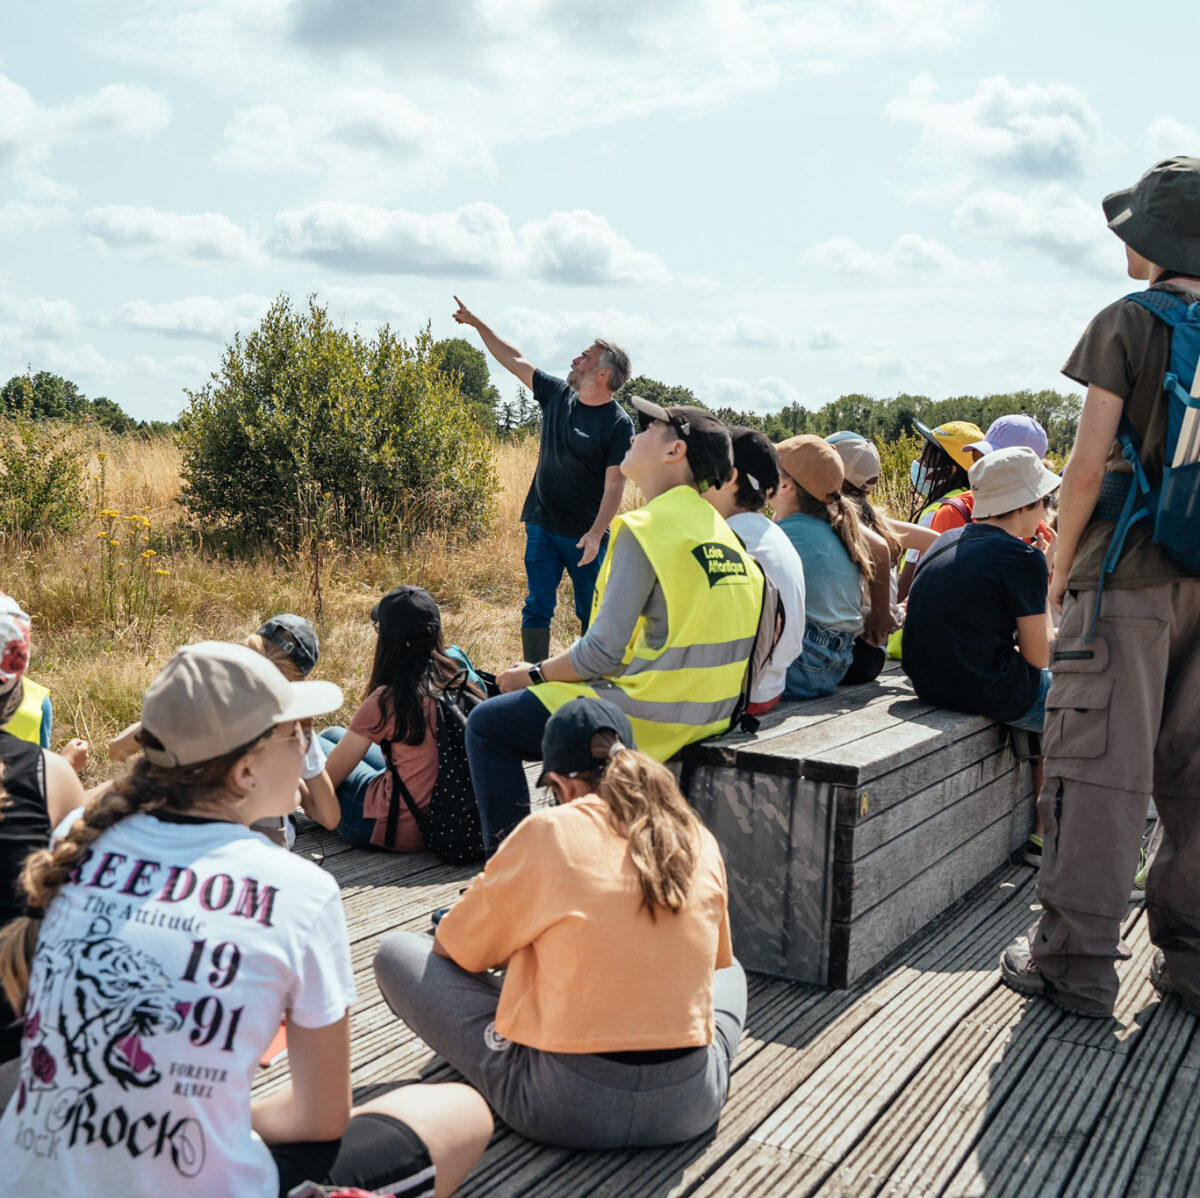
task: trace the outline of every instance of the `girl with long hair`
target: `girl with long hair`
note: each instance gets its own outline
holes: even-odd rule
[[[248,824],[293,807],[308,735],[301,722],[341,706],[341,690],[329,682],[288,683],[267,659],[241,645],[208,642],[180,649],[145,692],[139,738],[143,753],[113,786],[59,824],[52,847],[29,856],[22,875],[26,912],[0,932],[0,980],[10,1002],[25,1015],[20,1084],[0,1124],[6,1187],[15,1193],[157,1195],[187,1191],[271,1198],[307,1180],[374,1187],[397,1178],[415,1178],[413,1194],[450,1193],[487,1143],[491,1119],[468,1087],[393,1091],[351,1114],[349,1011],[355,993],[345,921],[337,881],[308,860],[268,848]],[[259,1061],[286,1015],[290,1084],[252,1102],[251,1088]]]
[[[336,790],[341,812],[338,833],[352,845],[412,853],[424,848],[420,830],[403,796],[394,793],[392,770],[402,779],[418,810],[428,808],[437,776],[436,697],[447,686],[466,675],[466,685],[476,687],[469,662],[457,647],[445,648],[438,604],[424,588],[404,585],[389,591],[370,612],[378,636],[365,698],[347,728],[331,727],[320,732],[330,751],[326,771]],[[395,804],[394,836],[388,840],[388,815]]]
[[[746,976],[732,957],[725,870],[716,841],[691,810],[667,768],[634,749],[632,727],[621,711],[606,700],[584,697],[568,701],[547,720],[542,746],[544,774],[559,803],[522,819],[437,928],[435,939],[398,931],[383,942],[374,961],[379,987],[395,1014],[478,1088],[508,1125],[531,1139],[576,1148],[612,1148],[680,1142],[708,1130],[720,1116],[745,1015]],[[503,981],[486,971],[504,969]]]
[[[832,694],[852,663],[855,640],[864,630],[864,585],[874,580],[876,568],[869,542],[853,504],[842,494],[844,471],[841,459],[834,448],[815,435],[798,435],[777,445],[781,479],[774,504],[776,521],[803,561],[806,581],[806,621],[802,652],[788,668],[784,694],[790,698],[806,698]]]

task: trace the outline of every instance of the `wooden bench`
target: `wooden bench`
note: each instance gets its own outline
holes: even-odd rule
[[[741,962],[755,971],[838,988],[850,985],[1011,857],[1033,827],[1034,809],[1030,768],[1018,762],[1009,748],[1006,729],[989,720],[921,704],[900,669],[892,667],[873,683],[842,689],[826,699],[781,704],[752,736],[736,733],[691,747],[683,756],[680,782],[720,842],[727,866],[734,940]]]

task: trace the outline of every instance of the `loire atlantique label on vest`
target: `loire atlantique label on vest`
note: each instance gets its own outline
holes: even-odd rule
[[[724,580],[732,578],[746,578],[747,568],[744,558],[730,547],[714,542],[706,542],[696,546],[692,552],[704,571],[711,587]]]

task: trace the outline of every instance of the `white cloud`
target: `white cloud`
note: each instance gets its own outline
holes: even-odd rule
[[[665,265],[654,255],[638,251],[600,216],[587,211],[555,212],[514,232],[506,214],[492,205],[478,201],[446,213],[423,214],[401,209],[382,209],[360,204],[323,202],[279,215],[270,247],[278,256],[304,258],[357,272],[493,278],[517,275],[564,283],[665,282],[671,277]]]
[[[1065,83],[1015,86],[1002,74],[981,80],[973,96],[956,104],[939,101],[937,83],[926,73],[914,79],[903,96],[888,103],[885,111],[894,119],[914,124],[920,128],[919,159],[950,176],[969,177],[984,171],[990,178],[999,172],[1027,178],[1050,180],[1079,175],[1092,159],[1101,135],[1101,122],[1083,94]]]
[[[25,191],[27,195],[37,200],[63,203],[76,197],[78,189],[52,179],[37,170],[16,170],[13,175],[15,180]]]
[[[811,330],[807,344],[809,349],[818,352],[825,351],[837,347],[842,344],[843,338],[840,330],[836,325],[829,323],[824,323],[814,326]]]
[[[1145,137],[1155,158],[1159,160],[1163,158],[1179,155],[1200,157],[1200,127],[1186,124],[1173,117],[1159,116],[1153,120],[1147,128]]]
[[[382,89],[338,89],[323,95],[308,108],[293,116],[281,104],[262,104],[238,111],[223,134],[223,146],[215,161],[226,169],[265,173],[294,172],[382,180],[393,186],[440,180],[447,169],[456,165],[489,172],[494,166],[483,141],[467,127],[452,127],[399,92]]]
[[[83,216],[82,231],[110,249],[130,251],[153,258],[209,261],[254,261],[260,254],[252,235],[224,215],[217,213],[182,214],[145,207],[113,205],[88,210]]]
[[[20,297],[0,294],[0,327],[7,342],[19,349],[21,343],[36,338],[54,340],[70,336],[78,325],[78,314],[73,304],[65,300],[53,300],[40,297]]]
[[[117,321],[131,328],[173,336],[203,337],[226,342],[235,331],[253,325],[266,312],[271,302],[269,298],[252,294],[245,294],[222,300],[208,296],[195,296],[157,304],[138,299],[126,302],[118,311]]]
[[[783,378],[768,376],[754,382],[739,378],[702,376],[693,389],[698,398],[711,407],[716,408],[727,407],[739,411],[750,411],[758,413],[775,412],[793,403],[801,402],[800,392]]]
[[[890,248],[881,253],[868,249],[850,237],[836,237],[808,248],[800,256],[801,263],[823,274],[840,277],[851,276],[868,276],[881,285],[922,285],[930,281],[930,276],[960,275],[985,269],[973,266],[957,256],[937,241],[917,233],[906,233],[897,238]]]
[[[992,189],[975,193],[955,208],[954,226],[964,233],[994,239],[1010,247],[1032,251],[1068,267],[1108,278],[1120,273],[1123,261],[1115,240],[1107,229],[1099,203],[1087,203],[1071,190],[1060,185],[1051,185],[1018,194]]]
[[[22,165],[39,162],[48,156],[58,141],[84,141],[113,136],[151,137],[162,130],[170,121],[170,106],[158,92],[140,85],[112,84],[57,105],[44,105],[37,102],[29,91],[6,76],[0,74],[0,165],[6,162]]]
[[[0,236],[14,236],[62,223],[69,219],[71,213],[65,206],[57,204],[38,204],[13,200],[0,205]]]

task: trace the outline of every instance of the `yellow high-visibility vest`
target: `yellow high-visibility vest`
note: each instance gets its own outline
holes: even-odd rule
[[[619,539],[635,536],[654,570],[665,597],[668,631],[666,644],[653,649],[645,640],[645,621],[640,619],[617,672],[611,678],[575,683],[549,682],[533,686],[530,691],[552,712],[575,697],[589,695],[611,701],[630,718],[639,750],[662,762],[686,745],[726,731],[740,696],[759,622],[764,586],[761,570],[719,513],[690,486],[678,486],[613,521],[608,554],[598,577],[593,602],[593,621],[602,601]]]
[[[41,744],[41,729],[43,717],[43,702],[50,693],[48,689],[32,681],[27,675],[22,681],[24,691],[21,703],[4,730],[22,740],[35,744]]]

